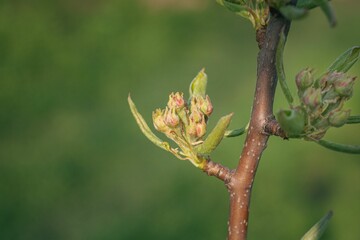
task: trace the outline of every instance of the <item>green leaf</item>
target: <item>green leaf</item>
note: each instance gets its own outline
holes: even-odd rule
[[[320,239],[320,238],[324,232],[328,224],[331,217],[332,217],[333,213],[334,212],[330,211],[322,218],[302,237],[301,240],[316,240]]]
[[[360,145],[349,145],[336,143],[325,140],[320,140],[316,142],[318,143],[318,144],[326,148],[336,151],[351,154],[360,154]]]
[[[300,239],[303,240],[316,240],[320,239],[320,238],[324,232],[331,217],[332,217],[333,213],[334,212],[330,211],[322,218]]]
[[[360,55],[360,46],[354,46],[346,51],[342,54],[332,63],[328,69],[329,72],[333,72],[337,71],[338,72],[342,72],[346,73],[356,62],[359,59]]]
[[[197,153],[202,154],[208,154],[212,152],[219,144],[223,138],[225,134],[225,132],[227,128],[230,123],[233,113],[230,114],[225,116],[221,118],[220,119],[214,128],[210,133],[203,143],[196,148]]]
[[[323,11],[327,18],[331,27],[333,27],[335,26],[337,22],[335,14],[332,7],[328,1],[329,0],[323,0],[321,4],[320,5],[321,10]]]
[[[303,134],[305,126],[305,113],[303,109],[299,108],[294,108],[296,109],[286,110],[280,110],[277,114],[277,122],[278,120],[280,126],[285,132],[287,136],[287,137],[294,138],[299,138]]]
[[[292,105],[292,104],[294,100],[286,82],[286,81],[283,64],[283,53],[286,41],[286,39],[283,29],[280,34],[280,36],[278,46],[276,52],[276,62],[275,62],[278,79],[282,90],[289,104]]]
[[[283,16],[287,19],[291,20],[295,20],[300,19],[306,16],[307,12],[308,11],[304,8],[300,8],[292,5],[288,5],[284,6],[281,6],[279,10]]]
[[[206,93],[207,81],[207,76],[205,72],[205,69],[203,68],[192,81],[190,84],[189,91],[190,95],[190,99],[193,97],[201,96],[201,97],[205,98]]]
[[[246,132],[246,127],[245,127],[238,129],[228,130],[225,132],[224,137],[227,137],[228,138],[240,136]]]
[[[360,123],[360,115],[356,116],[350,116],[347,120],[346,124],[355,124]]]
[[[319,6],[323,3],[323,0],[298,0],[296,6],[302,8],[308,9],[312,9]]]
[[[140,129],[145,136],[153,143],[157,146],[167,151],[173,152],[174,154],[174,149],[171,149],[171,148],[169,144],[170,143],[164,142],[155,135],[150,129],[145,121],[141,115],[138,111],[136,107],[129,94],[128,99],[128,104],[129,102],[130,109]]]

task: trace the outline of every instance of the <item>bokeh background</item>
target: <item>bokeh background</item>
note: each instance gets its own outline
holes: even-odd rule
[[[188,84],[202,67],[206,67],[209,77],[208,92],[216,109],[209,123],[213,127],[219,117],[230,112],[236,112],[230,128],[244,126],[248,121],[255,81],[257,47],[250,23],[223,9],[212,0],[161,0],[119,1],[111,0],[45,1],[5,0],[0,2],[0,240],[41,239],[158,239],[225,239],[228,214],[228,194],[222,183],[216,179],[208,177],[189,163],[177,160],[171,155],[154,146],[141,134],[130,113],[126,99],[130,91],[140,111],[150,124],[152,109],[165,106],[168,94],[173,91],[187,92]],[[335,213],[324,238],[330,240],[347,240],[360,239],[360,157],[333,152],[312,143],[295,140],[287,141],[272,137],[259,167],[253,191],[249,233],[249,239],[299,239],[305,231],[331,208]],[[321,72],[341,53],[350,47],[360,43],[360,2],[356,0],[332,0],[339,20],[336,29],[330,29],[325,18],[319,10],[314,10],[306,19],[293,23],[285,51],[285,66],[291,90],[295,91],[294,76],[302,67],[313,66]],[[226,139],[213,155],[213,159],[230,167],[235,167],[245,138]],[[353,125],[330,131],[325,138],[344,143],[360,144],[360,126]],[[360,83],[356,83],[354,96],[347,105],[356,114],[360,114]],[[283,95],[278,90],[275,109],[287,108]],[[349,73],[360,76],[360,62]]]

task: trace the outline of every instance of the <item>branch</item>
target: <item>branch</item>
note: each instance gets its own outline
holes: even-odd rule
[[[209,176],[214,176],[221,180],[226,184],[229,182],[233,174],[233,171],[226,167],[218,163],[214,162],[209,159],[206,162],[205,166],[202,170]]]
[[[262,154],[266,147],[269,136],[269,134],[264,133],[269,119],[273,116],[273,103],[277,80],[275,63],[276,57],[276,51],[279,41],[280,35],[283,31],[286,38],[290,26],[290,22],[277,13],[272,10],[269,24],[266,29],[266,35],[261,30],[257,38],[260,49],[258,57],[256,89],[253,104],[250,122],[244,146],[240,157],[239,164],[233,176],[227,186],[230,193],[230,213],[228,231],[228,240],[245,240],[247,235],[247,229],[249,218],[249,211],[251,192],[258,164]]]

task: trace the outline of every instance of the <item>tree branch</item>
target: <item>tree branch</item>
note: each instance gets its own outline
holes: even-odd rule
[[[228,240],[245,240],[247,235],[247,229],[249,218],[249,212],[251,192],[255,176],[260,158],[267,145],[269,134],[264,133],[264,130],[269,118],[273,117],[273,103],[277,80],[275,62],[276,51],[281,33],[283,30],[286,37],[290,26],[290,22],[272,10],[270,21],[266,29],[265,35],[261,32],[262,36],[257,36],[258,44],[260,48],[257,63],[257,80],[250,122],[247,135],[237,169],[227,185],[230,193],[230,213],[228,231]]]
[[[218,163],[214,162],[209,159],[207,161],[203,170],[206,174],[210,176],[214,176],[221,180],[226,184],[229,183],[234,171],[233,171],[226,167]]]

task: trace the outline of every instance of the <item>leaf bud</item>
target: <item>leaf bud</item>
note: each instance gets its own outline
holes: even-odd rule
[[[281,128],[284,130],[288,137],[301,137],[299,136],[303,133],[305,126],[305,114],[303,109],[299,107],[300,108],[296,108],[289,110],[280,110],[277,114],[277,119],[279,123]]]
[[[190,85],[189,91],[190,93],[190,98],[196,97],[198,96],[205,97],[207,84],[207,76],[205,72],[205,69],[203,68],[192,81]]]
[[[297,74],[296,77],[295,82],[296,80],[296,84],[299,90],[304,90],[311,86],[313,86],[312,85],[314,81],[313,74],[313,70],[309,68],[305,68],[307,69],[304,69]]]
[[[343,110],[341,111],[335,111],[331,113],[330,112],[329,118],[329,122],[332,126],[336,127],[340,127],[344,125],[349,117],[350,115],[351,110]]]

